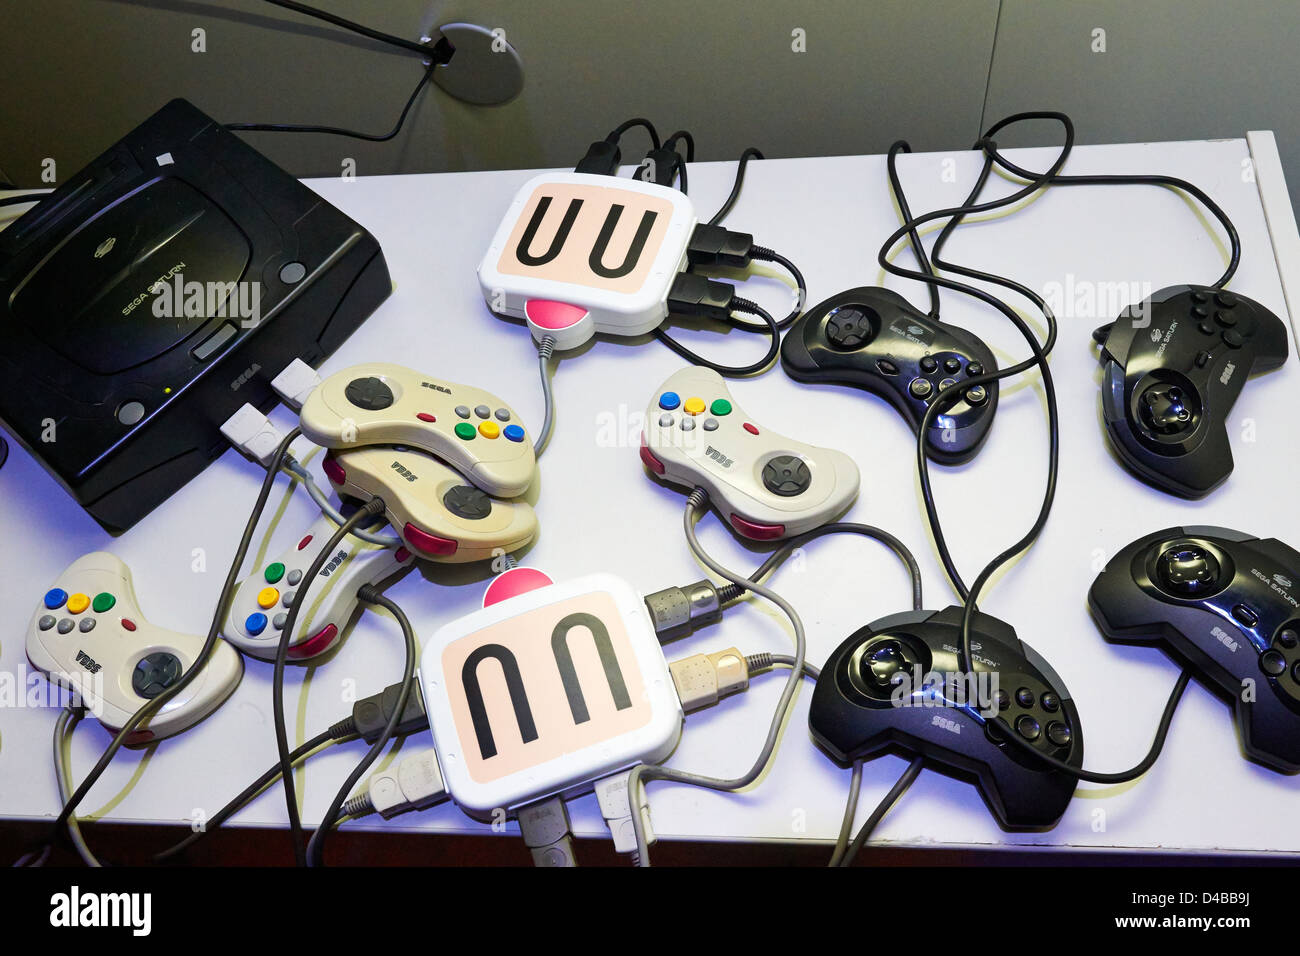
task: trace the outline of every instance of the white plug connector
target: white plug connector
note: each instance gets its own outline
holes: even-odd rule
[[[525,843],[529,848],[536,867],[571,867],[576,865],[571,836],[571,828],[567,809],[562,798],[554,797],[521,808],[516,814]]]
[[[296,410],[300,409],[310,393],[320,384],[321,378],[313,368],[301,360],[296,358],[271,380],[271,387],[287,405]]]
[[[276,451],[285,436],[268,418],[250,404],[244,403],[220,428],[221,433],[244,455],[258,462],[264,467],[270,467]]]
[[[609,827],[616,851],[620,853],[631,853],[637,851],[637,846],[628,789],[628,771],[623,771],[597,781],[594,787],[602,815]],[[638,803],[647,845],[653,845],[656,841],[651,823],[647,796],[643,789]]]
[[[749,672],[744,655],[737,649],[733,647],[713,654],[699,654],[684,658],[669,664],[669,669],[684,711],[689,712],[714,704],[722,697],[748,688]]]
[[[370,777],[365,792],[351,798],[342,808],[347,814],[354,817],[377,811],[385,820],[409,811],[426,809],[449,798],[437,761],[435,749],[430,747],[407,757]]]

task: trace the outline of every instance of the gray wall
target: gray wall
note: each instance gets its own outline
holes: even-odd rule
[[[318,6],[413,39],[428,23],[466,20],[504,29],[525,60],[526,84],[522,97],[503,107],[468,107],[431,88],[422,97],[402,134],[390,144],[371,144],[321,135],[248,133],[249,141],[298,175],[331,175],[352,157],[360,174],[567,165],[619,120],[638,114],[650,116],[665,133],[683,125],[696,133],[700,159],[730,159],[752,143],[771,156],[876,153],[901,136],[920,149],[966,148],[984,123],[1021,108],[1062,108],[1076,119],[1080,143],[1237,136],[1250,127],[1276,129],[1284,160],[1300,165],[1300,72],[1294,68],[1300,13],[1296,0],[1075,0],[652,0],[316,0]],[[0,12],[0,179],[38,186],[41,160],[53,156],[63,179],[170,98],[183,95],[221,121],[321,123],[378,131],[389,128],[420,71],[418,59],[256,0],[2,0]],[[1056,140],[1046,127],[1003,138],[1008,145]],[[625,160],[635,160],[644,141],[634,132],[625,144]],[[190,33],[206,30],[207,53],[190,52]],[[1092,52],[1093,28],[1106,30],[1106,53]],[[792,52],[793,30],[805,30],[807,53]]]

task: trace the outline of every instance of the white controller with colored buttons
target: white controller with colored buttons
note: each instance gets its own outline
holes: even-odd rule
[[[334,555],[326,561],[305,596],[287,652],[288,660],[300,662],[323,655],[338,642],[358,605],[357,591],[365,584],[378,584],[413,562],[413,556],[407,548],[386,548],[350,535],[341,540]],[[338,528],[328,517],[320,516],[295,543],[246,578],[233,595],[223,628],[224,637],[249,655],[274,661],[291,603],[304,585],[304,575]]]
[[[705,368],[689,367],[670,377],[655,393],[647,407],[641,451],[642,462],[656,475],[689,489],[698,486],[707,489],[712,503],[737,532],[756,541],[791,537],[820,526],[846,511],[859,491],[859,471],[853,460],[843,453],[802,443],[759,426],[733,401],[720,374]]]
[[[378,495],[385,501],[387,519],[409,547],[423,558],[444,563],[466,563],[514,552],[530,543],[538,532],[534,509],[525,501],[496,499],[466,482],[464,477],[435,457],[418,450],[391,446],[373,446],[329,453],[322,468],[338,492],[367,501]]]
[[[301,431],[312,441],[329,449],[347,449],[370,445],[401,445],[417,448],[444,459],[489,494],[510,498],[522,494],[536,475],[536,461],[531,439],[514,410],[487,391],[438,379],[390,363],[370,363],[349,368],[328,377],[308,396],[300,412]]]
[[[71,564],[46,593],[27,629],[26,652],[32,665],[46,674],[50,680],[74,692],[105,727],[117,732],[137,710],[178,681],[194,664],[205,642],[202,636],[169,631],[149,623],[139,610],[128,566],[108,552],[92,552]],[[217,641],[206,663],[193,681],[127,738],[128,746],[137,746],[178,733],[196,723],[222,703],[238,685],[243,670],[240,655],[226,643]]]

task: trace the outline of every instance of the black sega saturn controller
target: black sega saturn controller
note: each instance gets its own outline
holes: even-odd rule
[[[1226,528],[1201,526],[1169,528],[1149,534],[1123,548],[1107,565],[1089,590],[1089,607],[1108,642],[1158,646],[1233,704],[1236,725],[1246,757],[1285,773],[1300,773],[1300,554],[1276,539],[1260,539]]]
[[[837,762],[846,764],[887,751],[921,755],[959,776],[972,777],[999,825],[1010,830],[1051,829],[1063,814],[1075,790],[1077,778],[1042,761],[1006,737],[1016,735],[1038,752],[1080,769],[1083,761],[1083,743],[1078,712],[1064,683],[1041,656],[1018,638],[1012,626],[981,612],[975,613],[971,637],[972,672],[963,673],[958,657],[963,609],[955,606],[942,611],[914,611],[888,616],[857,630],[831,654],[816,684],[808,718],[813,739]]]
[[[1225,481],[1234,467],[1225,421],[1248,376],[1280,367],[1288,357],[1288,332],[1284,322],[1261,304],[1243,296],[1210,287],[1183,285],[1161,289],[1146,300],[1125,310],[1114,322],[1095,331],[1092,338],[1101,346],[1099,359],[1104,368],[1101,397],[1106,433],[1121,461],[1140,478],[1166,492],[1192,499],[1204,497]]]
[[[972,333],[924,314],[891,289],[863,287],[845,291],[811,308],[792,325],[783,342],[780,362],[789,376],[799,382],[844,384],[867,389],[892,403],[916,433],[930,405],[942,391],[956,387],[962,394],[936,415],[925,437],[926,456],[944,465],[960,464],[973,458],[989,434],[998,400],[998,382],[964,387],[965,380],[998,370],[993,354],[983,341]]]

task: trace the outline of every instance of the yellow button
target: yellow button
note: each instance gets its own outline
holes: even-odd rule
[[[67,605],[68,611],[73,614],[79,614],[86,610],[90,603],[90,598],[85,594],[81,593],[77,593],[69,597]]]
[[[500,434],[500,428],[494,421],[484,421],[479,425],[478,430],[483,437],[490,439],[496,439]]]
[[[698,415],[704,412],[706,408],[706,404],[700,397],[691,397],[686,400],[683,407],[684,411],[688,414],[693,416]]]
[[[261,608],[266,609],[275,605],[279,599],[279,591],[273,587],[266,587],[259,592],[257,599],[258,604]]]

